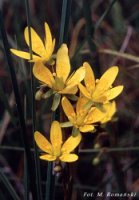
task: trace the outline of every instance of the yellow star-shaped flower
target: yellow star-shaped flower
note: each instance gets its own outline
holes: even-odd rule
[[[114,66],[110,68],[103,74],[99,80],[95,81],[95,79],[93,71],[90,65],[86,62],[82,65],[84,66],[86,70],[86,74],[84,80],[85,86],[84,86],[81,84],[79,84],[79,88],[82,94],[87,98],[94,103],[99,103],[103,104],[107,103],[115,98],[121,93],[123,89],[123,85],[112,87],[112,85],[119,71],[117,66]]]
[[[46,86],[52,89],[52,92],[49,92],[50,95],[55,94],[58,96],[56,97],[58,100],[58,102],[60,98],[60,94],[76,94],[77,90],[77,85],[84,79],[85,75],[85,67],[81,67],[75,71],[75,72],[70,75],[71,66],[70,64],[70,60],[68,54],[68,49],[66,44],[62,44],[57,53],[56,58],[56,70],[52,72],[41,62],[38,62],[34,64],[33,69],[33,73],[36,78],[40,81],[41,81],[42,85]],[[48,97],[47,93],[46,96]],[[51,110],[55,110],[55,107],[54,109]],[[59,95],[59,96],[57,95],[58,93]]]
[[[53,121],[50,131],[50,138],[51,144],[40,132],[36,131],[34,136],[37,144],[40,149],[45,152],[45,154],[40,156],[40,160],[41,159],[49,161],[56,161],[54,160],[60,161],[58,160],[65,162],[73,162],[77,160],[78,158],[77,154],[71,153],[79,144],[81,140],[81,136],[79,133],[77,137],[70,136],[63,144],[62,135],[62,131],[60,125],[58,121]]]
[[[47,23],[45,23],[45,42],[43,43],[41,39],[38,34],[37,34],[33,28],[31,28],[31,34],[32,50],[35,54],[32,55],[32,60],[30,60],[30,53],[14,49],[11,49],[11,52],[17,56],[18,56],[25,59],[29,60],[33,62],[41,61],[44,62],[52,62],[52,58],[51,57],[54,50],[55,44],[55,39],[52,40],[52,37],[50,29]],[[24,33],[25,40],[28,46],[29,46],[29,32],[28,27],[26,27]]]
[[[76,112],[74,109],[72,105],[69,100],[65,97],[63,97],[62,100],[62,105],[64,112],[68,119],[69,119],[70,123],[68,122],[62,123],[61,126],[64,127],[72,126],[80,130],[78,131],[85,132],[91,132],[95,130],[95,128],[94,124],[98,122],[104,117],[104,113],[102,112],[98,109],[96,107],[86,108],[86,106],[85,106],[88,100],[86,98],[82,97],[79,98],[76,104]]]
[[[62,44],[57,53],[56,60],[56,71],[52,73],[43,63],[35,63],[33,69],[33,73],[35,77],[45,85],[53,89],[56,93],[63,94],[75,94],[77,91],[77,87],[74,87],[82,81],[85,76],[85,69],[84,67],[80,67],[74,74],[72,74],[69,76],[71,68],[70,64],[70,60],[68,54],[68,49],[66,44]]]

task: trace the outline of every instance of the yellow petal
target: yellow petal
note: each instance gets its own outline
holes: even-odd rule
[[[50,141],[51,141],[54,153],[54,155],[58,155],[60,153],[62,142],[62,131],[60,125],[58,121],[53,121],[51,126],[50,133]]]
[[[110,94],[108,96],[108,100],[111,100],[118,96],[123,90],[124,87],[121,85],[122,86],[117,86],[111,89],[110,90]]]
[[[107,80],[109,84],[109,87],[108,88],[112,85],[117,75],[119,70],[117,66],[112,66],[114,67],[110,67],[102,76],[101,75],[100,82],[103,80]]]
[[[33,67],[33,73],[36,78],[40,81],[46,84],[51,88],[52,88],[52,84],[54,83],[54,79],[52,74],[48,68],[44,66],[45,65],[41,62],[36,62]]]
[[[91,108],[91,109],[88,114],[85,120],[86,120],[86,124],[89,124],[98,122],[104,117],[105,113],[100,111],[100,109],[98,109],[95,107]]]
[[[102,95],[98,93],[97,96],[95,92],[95,96],[94,94],[92,97],[93,102],[100,103],[104,103],[108,100],[107,96],[107,92],[103,92],[103,94]]]
[[[86,71],[84,80],[86,87],[90,94],[91,93],[94,91],[95,87],[95,79],[93,71],[90,65],[88,65],[90,64],[86,62],[82,65],[84,66]]]
[[[39,148],[43,151],[47,153],[52,154],[52,146],[49,142],[40,132],[36,131],[34,134],[34,137],[37,144]]]
[[[25,59],[30,60],[30,53],[18,50],[14,49],[10,49],[11,52],[17,56]],[[39,56],[33,55],[32,54],[33,58],[34,59],[40,60],[39,59],[41,58]]]
[[[88,100],[87,98],[83,97],[79,97],[77,102],[76,105],[76,113],[82,112],[81,111],[81,110],[85,110],[85,105],[87,104]]]
[[[45,43],[46,53],[46,57],[45,55],[46,60],[49,59],[53,52],[55,44],[55,39],[53,42],[52,39],[52,35],[49,27],[47,23],[45,23]]]
[[[44,57],[46,55],[46,51],[43,43],[41,39],[38,35],[33,28],[29,29],[31,30],[31,38],[32,48],[33,52],[34,52],[42,57]],[[26,27],[24,33],[25,40],[28,46],[29,46],[29,31],[28,27]]]
[[[58,92],[61,94],[76,94],[78,90],[77,86],[73,86],[75,87],[66,87],[62,90]]]
[[[51,50],[52,44],[52,35],[48,24],[45,22],[45,48],[49,50],[50,48]]]
[[[116,111],[116,104],[114,100],[112,103],[105,104],[104,106],[103,106],[106,111],[106,114],[105,112],[104,118],[102,118],[101,122],[102,124],[107,122],[111,120]]]
[[[56,40],[54,39],[53,38],[52,49],[52,53],[54,50]]]
[[[75,149],[79,144],[81,140],[81,138],[82,138],[80,133],[75,137],[71,136],[66,140],[61,149],[62,154],[65,153],[69,153]]]
[[[62,105],[64,112],[70,121],[75,117],[75,112],[73,108],[73,107],[69,101],[66,97],[63,97],[62,100]]]
[[[79,129],[81,132],[91,132],[95,130],[95,127],[92,125],[83,125],[85,126],[80,126]]]
[[[56,160],[56,156],[51,155],[47,154],[40,156],[40,159],[49,161],[53,161]]]
[[[109,89],[113,83],[117,75],[119,70],[117,66],[114,66],[110,68],[103,74],[98,83],[96,86],[96,87],[95,91],[93,95],[96,96],[100,95],[101,94],[105,91]]]
[[[65,82],[70,72],[70,62],[68,54],[68,49],[66,44],[62,44],[57,53],[56,62],[56,73],[58,77],[63,79],[64,83]]]
[[[76,71],[71,78],[67,81],[66,85],[71,86],[69,87],[77,85],[84,79],[85,75],[85,67],[81,67],[77,70]]]
[[[115,114],[116,110],[116,104],[114,100],[111,104],[110,110],[109,111],[109,115],[112,116]]]
[[[91,99],[91,95],[90,94],[87,90],[86,87],[85,87],[80,83],[78,86],[81,92],[86,98]]]
[[[77,160],[78,160],[78,156],[75,154],[64,154],[58,158],[63,162],[73,162]]]

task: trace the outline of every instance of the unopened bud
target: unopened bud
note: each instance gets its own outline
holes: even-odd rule
[[[35,99],[39,101],[40,100],[41,100],[43,93],[43,91],[39,90],[38,90],[35,95]]]
[[[100,161],[100,159],[101,158],[97,157],[93,159],[92,164],[94,165],[98,165]]]
[[[94,149],[100,149],[101,147],[102,146],[98,143],[97,142],[94,146]]]
[[[54,172],[56,173],[60,173],[62,169],[63,168],[59,165],[58,165],[54,167]]]

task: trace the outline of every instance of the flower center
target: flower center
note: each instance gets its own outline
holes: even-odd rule
[[[64,89],[65,85],[63,79],[56,76],[55,77],[55,81],[53,85],[53,89],[56,91],[60,91]]]

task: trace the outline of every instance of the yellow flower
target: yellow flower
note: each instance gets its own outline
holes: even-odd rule
[[[81,136],[80,134],[76,137],[71,136],[63,143],[62,137],[62,133],[60,125],[58,121],[53,121],[50,132],[50,138],[51,144],[40,132],[36,131],[34,136],[37,144],[40,149],[45,152],[45,154],[40,156],[40,160],[41,159],[49,161],[59,160],[65,162],[73,162],[77,160],[78,158],[79,157],[75,154],[71,153],[79,144],[81,140]]]
[[[63,97],[62,100],[62,105],[64,112],[71,123],[67,122],[61,124],[62,127],[66,127],[71,126],[75,127],[77,129],[82,132],[91,132],[95,130],[95,128],[94,123],[99,122],[104,117],[104,113],[100,111],[100,110],[95,107],[92,107],[88,109],[85,106],[88,100],[86,98],[82,97],[79,98],[76,104],[76,112],[74,109],[72,105],[66,97]]]
[[[84,66],[86,70],[86,74],[84,80],[85,86],[84,86],[81,84],[79,84],[79,88],[81,92],[83,95],[94,103],[100,103],[102,104],[107,103],[111,100],[118,96],[122,91],[123,89],[123,85],[112,87],[112,85],[119,71],[117,66],[114,66],[110,68],[102,75],[100,79],[95,81],[95,79],[93,71],[90,65],[86,62],[82,65]]]
[[[104,124],[112,120],[113,116],[116,112],[116,104],[114,100],[113,102],[109,103],[103,105],[104,112],[104,116],[101,120],[101,122],[100,120],[101,124]]]
[[[52,73],[43,63],[35,63],[33,67],[33,73],[36,78],[45,86],[47,86],[52,89],[53,92],[49,92],[50,95],[54,94],[76,94],[77,90],[77,85],[82,81],[85,76],[85,68],[83,67],[81,67],[69,76],[71,68],[70,64],[70,60],[68,54],[68,49],[66,44],[62,44],[60,48],[57,53],[56,60],[56,71]],[[60,99],[61,98],[57,95],[56,99]]]
[[[52,40],[52,37],[50,29],[47,23],[45,23],[45,42],[43,43],[41,39],[38,34],[37,34],[33,28],[31,28],[31,34],[32,50],[35,54],[32,55],[32,62],[40,61],[47,62],[52,62],[51,57],[54,50],[55,43],[55,39]],[[18,56],[25,59],[30,60],[30,53],[14,49],[11,49],[11,52],[17,56]],[[24,33],[25,40],[28,46],[29,46],[29,32],[28,27],[26,27]]]
[[[60,48],[57,53],[56,60],[56,72],[53,72],[53,73],[42,63],[35,63],[33,69],[33,73],[35,77],[45,85],[54,90],[52,91],[54,91],[61,94],[75,94],[77,91],[77,84],[82,81],[85,76],[85,69],[84,67],[80,67],[75,73],[70,76],[69,77],[71,67],[70,64],[70,62],[68,54],[68,49],[66,44],[62,44]]]

